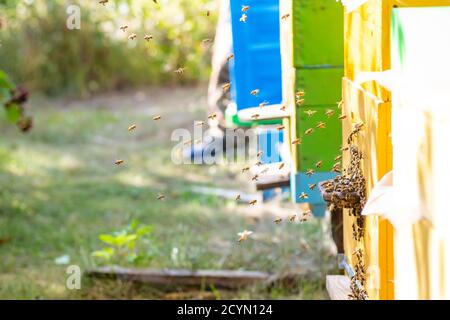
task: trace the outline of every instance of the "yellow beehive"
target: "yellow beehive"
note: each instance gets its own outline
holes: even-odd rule
[[[381,85],[383,72],[391,69],[391,32],[393,8],[416,7],[449,6],[450,1],[430,0],[368,0],[367,2],[345,14],[344,44],[345,48],[345,76],[343,80],[343,113],[347,116],[343,123],[343,137],[345,141],[356,123],[364,122],[364,128],[356,139],[356,144],[363,154],[362,167],[366,181],[366,189],[369,196],[375,184],[388,172],[392,170],[396,178],[396,166],[393,167],[392,124],[399,124],[406,120],[392,117],[392,92]],[[344,210],[344,242],[347,259],[354,268],[355,262],[352,253],[358,247],[363,248],[367,270],[367,278],[366,289],[370,299],[395,299],[397,289],[394,285],[400,273],[396,265],[405,263],[401,258],[401,252],[394,252],[394,232],[391,223],[379,216],[367,216],[363,238],[359,243],[352,238],[353,218],[349,216],[348,210]],[[443,254],[445,246],[440,238],[434,239],[431,224],[421,221],[415,225],[409,239],[410,245],[416,248],[415,255],[416,261],[407,260],[415,265],[412,277],[397,285],[402,285],[408,281],[418,281],[419,298],[437,297],[430,294],[432,278],[436,281],[436,276],[431,276],[432,256],[441,259],[433,262],[440,267],[437,273],[443,275],[444,261],[449,258]],[[428,179],[411,180],[404,174],[404,183],[417,183],[417,189],[425,191],[430,188]],[[433,166],[425,160],[415,167],[423,176],[431,174]],[[424,207],[437,206],[435,197],[424,197],[420,205]],[[407,159],[400,155],[395,163],[400,167]],[[425,127],[437,127],[430,122],[437,120],[423,121]],[[432,145],[431,137],[422,144],[422,148]],[[344,165],[348,164],[348,153],[344,153]],[[432,243],[439,245],[431,251],[428,251]],[[417,155],[425,150],[417,148]],[[398,288],[399,292],[404,292],[403,288]],[[440,288],[440,292],[447,290]],[[402,242],[408,241],[403,238]]]

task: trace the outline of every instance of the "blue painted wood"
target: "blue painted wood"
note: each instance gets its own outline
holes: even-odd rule
[[[270,104],[280,104],[282,100],[282,89],[280,36],[279,0],[231,0],[231,15],[233,46],[234,59],[230,62],[230,73],[232,85],[231,91],[233,100],[236,102],[238,111],[246,108],[258,106],[262,102],[266,101]],[[248,22],[239,21],[243,13],[242,5],[249,5],[250,9],[246,13]],[[256,88],[260,90],[258,96],[254,96],[249,93]]]

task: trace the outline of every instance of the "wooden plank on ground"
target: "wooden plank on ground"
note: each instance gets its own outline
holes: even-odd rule
[[[173,270],[165,269],[161,270],[153,269],[139,269],[115,267],[102,267],[88,270],[87,275],[93,277],[98,277],[115,278],[128,281],[158,285],[196,286],[206,286],[213,285],[218,288],[234,289],[249,285],[266,281],[271,278],[271,274],[257,271],[240,271],[218,270],[203,270],[193,271],[181,269],[179,270]]]

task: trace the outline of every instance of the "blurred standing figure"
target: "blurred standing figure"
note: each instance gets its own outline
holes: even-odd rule
[[[209,114],[215,113],[218,117],[214,120],[210,120],[209,122],[211,129],[216,128],[218,132],[222,132],[225,128],[225,110],[230,101],[230,90],[226,91],[221,87],[230,81],[228,58],[232,52],[232,39],[231,20],[230,5],[229,0],[220,0],[220,9],[213,50],[212,59],[212,70],[209,82],[208,93],[208,100]]]

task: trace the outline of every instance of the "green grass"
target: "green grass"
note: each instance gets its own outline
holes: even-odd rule
[[[272,222],[275,216],[294,212],[289,204],[262,205],[251,209],[246,205],[238,205],[233,201],[193,193],[189,190],[193,184],[251,190],[252,186],[239,170],[242,165],[196,166],[175,166],[170,159],[172,144],[169,137],[174,128],[192,128],[193,120],[204,118],[204,88],[172,89],[148,89],[144,98],[132,93],[106,96],[87,101],[58,101],[36,100],[31,103],[36,125],[31,133],[24,135],[5,122],[0,123],[0,299],[103,298],[298,298],[325,298],[324,277],[331,258],[325,253],[319,221],[313,220],[303,225],[283,223],[279,227]],[[97,235],[120,229],[127,225],[133,218],[154,227],[152,248],[157,254],[148,267],[159,268],[224,269],[257,270],[275,272],[294,271],[309,266],[312,270],[307,277],[299,277],[292,285],[278,284],[271,287],[256,286],[233,292],[201,289],[187,292],[177,288],[169,292],[153,287],[113,281],[94,280],[83,277],[82,289],[72,291],[65,288],[65,266],[55,264],[54,259],[62,255],[70,255],[70,264],[80,265],[83,270],[95,264],[90,253],[102,247]],[[245,229],[255,230],[255,238],[238,246],[236,233]],[[300,239],[306,240],[312,249],[306,251],[299,244]],[[135,123],[139,126],[132,134],[127,131],[128,125]],[[161,114],[163,118],[159,123],[152,122],[152,115]],[[156,201],[156,195],[161,192],[167,196],[166,201]],[[117,167],[113,163],[118,158],[125,159],[125,165]],[[171,258],[172,248],[178,248],[178,259]]]

